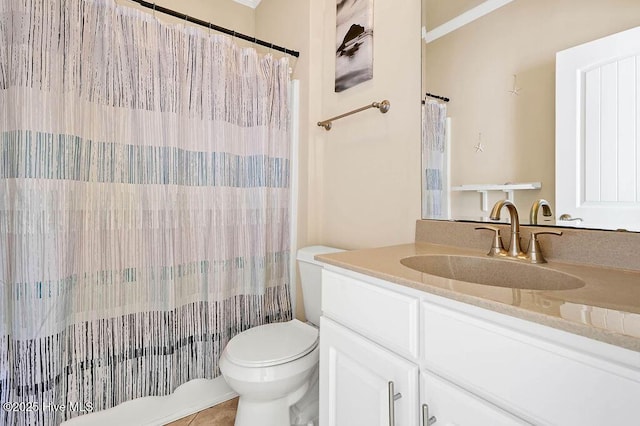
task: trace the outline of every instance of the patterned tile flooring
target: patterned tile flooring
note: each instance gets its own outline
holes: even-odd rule
[[[167,424],[166,426],[233,426],[238,402],[238,397],[214,406],[210,408],[191,415]]]

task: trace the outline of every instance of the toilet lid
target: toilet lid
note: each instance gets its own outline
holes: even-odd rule
[[[237,335],[230,340],[225,349],[226,357],[235,364],[250,367],[262,367],[276,365],[291,361],[301,357],[312,351],[318,345],[318,329],[295,319],[289,322],[268,324],[249,329]]]

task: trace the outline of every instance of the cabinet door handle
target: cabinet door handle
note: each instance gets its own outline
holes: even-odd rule
[[[395,426],[395,401],[402,397],[402,393],[395,393],[394,386],[394,382],[389,380],[388,385],[388,394],[389,416],[389,426]]]
[[[429,417],[429,408],[428,404],[423,404],[422,406],[422,410],[423,426],[430,426],[435,423],[437,422],[437,418],[434,416]]]

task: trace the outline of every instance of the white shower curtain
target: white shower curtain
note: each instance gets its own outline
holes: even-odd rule
[[[448,198],[447,165],[446,128],[447,110],[446,105],[431,99],[426,99],[423,107],[422,128],[422,186],[423,190],[422,201],[422,218],[439,219],[448,219]]]
[[[0,4],[0,398],[0,425],[53,425],[87,411],[104,409],[136,397],[167,394],[189,379],[217,377],[219,356],[228,339],[242,330],[263,323],[290,319],[289,280],[289,197],[288,62],[235,46],[230,39],[188,27],[163,25],[148,14],[115,5],[113,0],[3,0]]]

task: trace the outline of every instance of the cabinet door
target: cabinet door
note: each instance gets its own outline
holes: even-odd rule
[[[436,418],[435,425],[450,426],[504,426],[527,425],[530,424],[504,411],[492,404],[435,375],[428,371],[420,371],[420,390],[422,411],[420,421],[420,426],[427,426],[426,416]]]
[[[320,332],[320,418],[320,426],[412,426],[418,423],[418,366],[374,343],[354,332],[324,317],[321,317]]]

